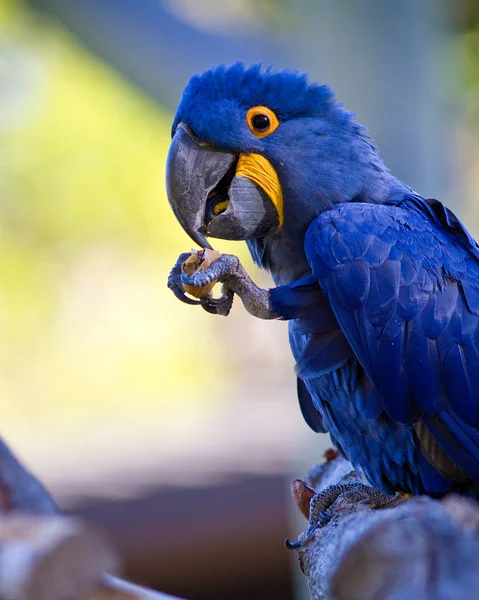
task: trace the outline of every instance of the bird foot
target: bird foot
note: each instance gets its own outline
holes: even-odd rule
[[[182,266],[192,253],[182,253],[169,274],[167,285],[179,300],[190,305],[201,305],[205,311],[209,313],[224,316],[228,315],[232,307],[234,296],[234,292],[224,283],[222,287],[222,296],[218,298],[213,298],[210,293],[198,299],[190,298],[185,292],[183,284],[188,284],[200,288],[204,287],[234,268],[240,262],[237,258],[231,255],[223,255],[207,269],[195,273],[189,278],[182,270]]]
[[[311,536],[317,529],[322,528],[332,521],[338,509],[350,505],[359,504],[368,506],[373,509],[393,507],[407,500],[410,496],[406,494],[397,493],[393,495],[388,495],[368,485],[358,482],[331,485],[312,497],[309,510],[309,526],[306,532],[293,542],[288,539],[285,540],[285,546],[289,549],[299,549]]]
[[[226,316],[230,312],[235,294],[239,296],[248,312],[254,316],[264,319],[273,319],[279,317],[271,308],[269,290],[259,288],[251,279],[235,255],[223,254],[205,269],[194,273],[188,277],[181,269],[182,264],[190,254],[185,253],[180,255],[168,278],[168,286],[180,301],[193,305],[201,305],[208,313]],[[209,295],[194,301],[186,295],[183,288],[183,283],[199,288],[204,287],[218,279],[223,285],[221,298],[216,299]]]
[[[186,295],[181,281],[182,269],[182,265],[191,255],[191,253],[182,253],[173,267],[170,272],[167,282],[168,287],[180,301],[190,305],[200,305],[200,301],[192,299]]]
[[[219,258],[212,263],[204,271],[197,271],[189,277],[184,273],[180,274],[181,283],[191,285],[199,288],[204,287],[216,280],[225,281],[225,276],[234,277],[237,269],[240,264],[239,260],[236,256],[227,254],[222,254]]]

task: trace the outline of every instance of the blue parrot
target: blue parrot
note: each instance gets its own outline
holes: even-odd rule
[[[306,75],[292,71],[275,71],[237,63],[230,67],[218,66],[189,81],[175,116],[167,165],[167,192],[172,209],[185,231],[203,248],[211,248],[208,238],[245,240],[256,264],[270,272],[277,287],[266,291],[255,285],[234,255],[224,255],[204,271],[187,278],[179,266],[188,254],[181,255],[169,278],[169,287],[182,301],[203,306],[208,312],[227,315],[236,293],[250,313],[261,318],[288,320],[290,345],[295,358],[299,403],[306,422],[315,432],[329,432],[335,446],[378,492],[389,495],[399,492],[440,496],[452,490],[477,495],[479,479],[479,247],[457,217],[439,201],[423,197],[389,173],[363,127],[338,103],[329,87],[308,82]],[[223,284],[223,297],[192,300],[183,293],[182,282],[201,287],[218,278]]]

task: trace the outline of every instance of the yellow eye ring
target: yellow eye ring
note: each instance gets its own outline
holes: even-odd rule
[[[250,130],[256,137],[261,138],[265,137],[274,132],[279,125],[279,122],[274,112],[270,109],[264,106],[256,106],[251,108],[247,111],[246,118],[247,123]]]

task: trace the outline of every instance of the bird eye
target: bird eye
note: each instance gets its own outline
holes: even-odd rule
[[[256,106],[248,110],[246,117],[247,123],[250,130],[256,137],[262,138],[272,133],[278,126],[279,122],[274,112],[265,106]]]
[[[270,126],[270,120],[268,116],[264,114],[258,114],[254,116],[253,116],[252,120],[251,120],[253,128],[258,131],[263,131],[267,130]]]

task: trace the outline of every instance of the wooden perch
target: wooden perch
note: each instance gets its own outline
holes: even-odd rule
[[[140,586],[127,582],[118,578],[108,575],[104,577],[99,589],[100,594],[98,596],[98,591],[87,597],[79,599],[82,600],[157,600],[181,600],[160,592],[149,590]]]
[[[86,525],[77,519],[59,516],[40,516],[20,513],[3,516],[0,522],[0,598],[15,598],[15,600],[64,600],[65,598],[83,600],[172,600],[170,596],[148,590],[121,580],[105,573],[118,571],[119,562],[115,551],[99,532]]]
[[[341,504],[331,509],[332,519],[326,526],[315,531],[298,551],[300,565],[308,580],[312,600],[463,600],[467,598],[479,598],[479,503],[453,494],[441,500],[436,500],[426,497],[416,497],[393,508],[374,510],[362,504]],[[306,483],[317,492],[332,484],[347,483],[361,480],[349,463],[339,456],[311,470]],[[293,496],[302,513],[311,498],[311,492],[297,480],[293,485]]]
[[[135,585],[108,574],[119,570],[119,559],[115,550],[102,534],[78,519],[61,516],[54,501],[44,486],[18,461],[4,442],[0,438],[0,598],[11,598],[17,600],[116,600],[174,600],[173,597]]]
[[[0,598],[5,597],[20,598],[27,600],[49,600],[78,597],[91,591],[99,582],[104,572],[118,568],[118,560],[114,551],[99,534],[78,520],[59,516],[41,516],[19,513],[4,516],[0,522]]]

